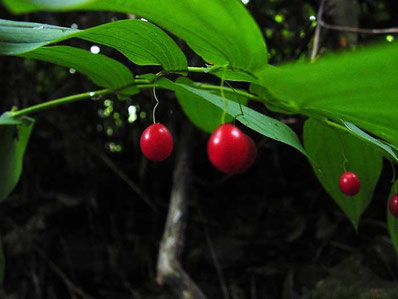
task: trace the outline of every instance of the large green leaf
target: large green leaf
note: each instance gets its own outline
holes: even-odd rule
[[[350,132],[356,136],[362,139],[370,144],[374,146],[387,158],[394,161],[394,162],[398,162],[398,157],[396,151],[391,144],[387,144],[371,136],[353,124],[349,122],[343,121],[343,123]]]
[[[324,188],[351,220],[355,228],[357,229],[360,217],[372,199],[373,192],[381,172],[382,166],[382,155],[371,146],[362,140],[353,136],[346,132],[330,127],[315,119],[310,119],[305,122],[303,136],[304,134],[304,146],[311,160],[310,161],[316,175]],[[339,185],[339,179],[344,171],[351,171],[357,174],[361,182],[361,188],[358,194],[354,196],[347,196],[340,192]]]
[[[241,106],[244,113],[245,114],[238,117],[237,120],[246,126],[256,131],[261,134],[270,138],[292,146],[304,154],[306,153],[297,136],[292,129],[285,124],[245,106]],[[233,117],[241,114],[240,106],[238,103],[221,97],[204,90],[201,90],[184,84],[174,83],[166,78],[162,78],[157,82],[160,86],[174,91],[197,96],[224,110],[225,108],[225,101],[227,101],[226,109],[227,113]]]
[[[258,73],[259,81],[264,86],[276,97],[287,101],[293,113],[302,113],[312,116],[325,116],[336,121],[344,120],[352,123],[366,131],[378,136],[396,146],[398,145],[398,124],[397,120],[398,106],[398,43],[380,46],[374,46],[369,48],[347,53],[330,55],[312,64],[306,63],[289,64],[276,69],[268,68],[262,72]]]
[[[176,95],[179,102],[184,112],[190,120],[193,123],[201,129],[211,134],[221,123],[221,121],[223,110],[209,102],[205,100],[201,97],[189,92],[185,91],[176,91]],[[229,93],[225,92],[225,96],[229,99],[243,105],[247,104],[248,99],[240,95],[228,92]],[[179,77],[176,82],[190,86],[195,87],[193,82],[188,79],[184,77]],[[234,118],[230,115],[226,115],[225,122],[232,122]],[[220,95],[220,91],[211,93]]]
[[[16,185],[20,177],[22,169],[22,165],[24,154],[34,122],[31,118],[24,117],[16,121],[13,119],[3,115],[0,119],[0,170],[0,200],[4,199],[9,195]],[[14,123],[18,121],[18,124]]]
[[[53,46],[49,47],[41,47],[29,52],[24,53],[19,56],[41,60],[67,67],[75,69],[92,79],[97,85],[114,89],[125,86],[134,82],[132,74],[127,67],[117,61],[100,54],[93,54],[88,51],[68,46]],[[138,88],[134,87],[136,92],[139,92]]]
[[[21,54],[38,48],[44,45],[75,37],[106,45],[115,48],[136,64],[143,65],[160,65],[166,70],[186,70],[187,66],[187,62],[185,56],[172,39],[164,32],[154,25],[149,23],[138,20],[125,20],[113,22],[83,30],[79,30],[37,23],[19,22],[0,19],[0,54],[13,55]]]
[[[387,202],[387,222],[389,231],[392,241],[394,247],[397,252],[398,252],[398,218],[393,216],[390,212],[389,209],[389,204],[390,200],[394,194],[398,194],[398,180],[396,180],[393,185],[389,194]]]
[[[49,10],[60,11],[80,9],[105,10],[136,14],[149,20],[161,26],[186,41],[189,46],[207,62],[221,66],[228,65],[235,68],[253,72],[262,68],[267,63],[267,53],[265,44],[262,34],[255,22],[241,2],[237,0],[120,0],[81,0],[65,1],[34,0],[26,1],[3,0],[4,4],[12,11],[18,13],[23,13],[40,10]]]

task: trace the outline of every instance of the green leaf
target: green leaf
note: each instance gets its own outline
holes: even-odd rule
[[[166,29],[186,41],[189,46],[207,62],[220,66],[229,66],[251,72],[261,69],[267,62],[267,51],[261,31],[242,3],[237,0],[202,0],[198,1],[186,0],[103,0],[60,1],[38,0],[26,1],[3,0],[4,4],[14,12],[23,13],[41,10],[48,10],[63,11],[80,9],[105,10],[136,14],[149,20]]]
[[[178,70],[183,71],[187,69],[187,62],[186,57],[174,41],[163,31],[153,24],[139,20],[124,20],[90,28],[73,35],[80,38],[112,47],[119,51],[136,64],[141,65],[161,65],[166,70]]]
[[[303,135],[304,137],[304,146],[311,160],[310,161],[317,177],[325,189],[350,219],[356,229],[358,226],[359,220],[362,214],[371,201],[375,187],[381,172],[382,166],[382,155],[364,141],[351,135],[346,132],[332,128],[317,120],[310,119],[305,122]],[[357,174],[361,182],[361,188],[358,194],[354,196],[347,196],[342,193],[339,188],[339,181],[341,174],[346,171],[351,171]]]
[[[4,199],[9,195],[16,185],[20,177],[22,169],[22,165],[24,154],[30,135],[34,123],[33,119],[26,117],[20,118],[21,124],[15,124],[16,121],[6,115],[0,116],[0,169],[1,167],[0,176],[0,200]]]
[[[397,120],[398,86],[398,44],[389,44],[381,46],[374,46],[354,52],[330,55],[312,64],[306,63],[288,64],[276,69],[269,68],[257,74],[261,85],[267,88],[274,96],[287,102],[293,112],[305,114],[309,116],[326,117],[338,122],[342,119],[356,125],[362,129],[379,137],[396,146],[398,145],[398,124]]]
[[[387,202],[387,220],[388,228],[392,241],[394,247],[396,252],[398,252],[398,219],[391,214],[389,210],[389,204],[390,200],[394,194],[398,194],[398,180],[396,180],[393,185],[389,194]]]
[[[292,129],[283,123],[247,107],[243,106],[242,107],[244,115],[237,118],[239,122],[263,135],[294,147],[305,155],[307,155],[297,136]],[[158,80],[158,84],[164,88],[172,90],[176,92],[189,93],[197,96],[213,104],[221,109],[225,109],[225,101],[228,102],[226,111],[230,115],[234,117],[241,114],[239,104],[233,101],[226,99],[203,90],[198,89],[182,84],[175,83],[165,78]]]
[[[75,69],[92,79],[97,85],[109,88],[114,89],[131,84],[134,82],[132,74],[127,67],[115,60],[100,54],[93,54],[88,51],[68,46],[53,46],[49,47],[41,47],[29,52],[24,53],[18,56],[40,60]],[[137,94],[139,92],[138,87],[132,86]]]
[[[79,30],[37,23],[19,22],[4,20],[0,20],[0,54],[13,55],[21,54],[38,48],[45,45],[75,37],[112,47],[119,51],[134,63],[141,65],[160,65],[166,70],[187,70],[187,62],[183,53],[172,39],[164,32],[154,25],[149,23],[138,20],[124,20],[110,23],[94,27],[84,30]]]
[[[348,129],[354,134],[358,137],[362,139],[370,144],[374,145],[377,148],[383,153],[385,157],[395,161],[396,162],[398,162],[398,158],[397,155],[394,150],[392,145],[384,143],[381,141],[371,136],[353,124],[349,122],[343,121],[343,123],[346,127]]]
[[[224,110],[205,100],[201,97],[187,91],[180,90],[176,92],[177,98],[184,112],[190,120],[193,123],[201,129],[211,134],[221,123],[221,118]],[[248,99],[243,97],[243,96],[232,93],[226,93],[225,94],[229,99],[242,105],[246,105],[248,100]],[[193,82],[186,78],[181,77],[175,82],[193,87],[194,87]],[[225,122],[232,122],[234,118],[228,114],[225,119]],[[213,94],[220,94],[219,90],[218,92],[213,92]]]
[[[71,35],[79,30],[55,26],[45,24],[25,22],[19,22],[0,19],[0,54],[11,55],[15,55],[30,51],[47,44],[54,42]]]

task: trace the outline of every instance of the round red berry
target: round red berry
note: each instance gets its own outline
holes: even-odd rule
[[[394,194],[391,198],[389,204],[389,209],[391,213],[394,217],[398,217],[398,194]]]
[[[216,129],[212,134],[208,142],[207,148],[209,160],[220,171],[231,174],[244,172],[246,170],[253,164],[256,154],[256,148],[250,137],[245,134],[235,126],[231,124],[223,124]]]
[[[351,172],[344,172],[341,176],[339,181],[339,185],[341,192],[349,196],[353,196],[357,194],[359,192],[361,184],[359,179],[357,175],[355,173]]]
[[[167,127],[159,123],[155,123],[146,128],[142,134],[140,140],[140,147],[142,152],[146,157],[152,161],[157,162],[162,161],[169,157],[173,149],[173,138]]]
[[[246,160],[243,166],[238,172],[241,173],[245,172],[248,169],[253,165],[257,157],[257,150],[256,146],[254,142],[250,136],[246,135],[247,140],[248,144],[248,152]]]

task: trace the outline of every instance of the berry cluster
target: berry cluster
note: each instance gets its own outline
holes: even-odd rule
[[[252,138],[245,134],[235,126],[231,124],[223,124],[214,131],[209,140],[207,148],[209,160],[219,170],[225,173],[230,174],[242,173],[252,166],[257,156],[257,150]],[[158,162],[165,160],[171,155],[173,148],[173,138],[168,129],[162,124],[158,123],[154,123],[144,130],[140,139],[140,147],[143,154],[151,161]]]
[[[212,133],[207,145],[207,151],[209,160],[218,170],[227,174],[233,174],[242,173],[249,169],[255,161],[257,156],[257,148],[251,137],[247,135],[240,130],[233,124],[222,124]],[[143,154],[151,161],[158,162],[165,160],[171,155],[173,148],[173,138],[167,127],[159,123],[154,123],[145,129],[140,138],[140,147]],[[348,196],[355,196],[360,192],[361,183],[358,177],[354,172],[346,171],[341,176],[339,182],[339,187],[342,193]],[[398,217],[398,194],[394,194],[391,198],[389,204],[389,211],[393,216]]]

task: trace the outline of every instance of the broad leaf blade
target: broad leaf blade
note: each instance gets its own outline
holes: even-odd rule
[[[119,51],[136,64],[141,65],[160,65],[166,70],[178,70],[183,71],[187,69],[187,61],[184,54],[173,40],[163,31],[153,24],[139,20],[122,20],[84,30],[74,35],[77,37],[112,47]]]
[[[19,22],[0,19],[0,54],[9,55],[15,55],[30,51],[42,46],[56,41],[59,39],[65,38],[78,31],[70,28],[61,27],[37,23],[23,22]]]
[[[100,54],[93,54],[88,51],[68,46],[53,46],[49,47],[42,47],[37,49],[20,55],[27,58],[31,58],[45,61],[75,69],[92,79],[97,85],[113,89],[128,85],[133,83],[133,76],[127,67],[115,60]],[[135,87],[137,93],[140,91]]]
[[[398,43],[380,46],[376,46],[349,53],[330,55],[312,64],[308,63],[288,64],[277,69],[269,68],[258,74],[260,83],[265,87],[275,96],[288,102],[295,113],[301,113],[311,116],[323,116],[338,121],[342,119],[352,123],[366,131],[378,136],[396,146],[398,145],[398,124],[397,120],[398,106]]]
[[[185,91],[176,91],[176,95],[179,102],[184,112],[190,120],[193,123],[201,129],[211,134],[221,123],[221,121],[223,110],[218,107],[207,101],[203,100],[203,98],[189,92]],[[226,93],[226,96],[231,100],[242,105],[246,105],[248,100],[248,99],[243,97],[243,96],[232,93]],[[184,77],[180,77],[176,82],[182,84],[189,85],[187,86],[195,87],[192,81]],[[230,115],[226,115],[225,122],[232,122],[234,118]],[[213,94],[220,94],[220,92],[213,92]]]
[[[354,134],[365,141],[369,142],[368,143],[373,145],[383,153],[385,157],[396,162],[398,162],[398,158],[392,146],[384,143],[381,141],[371,136],[353,124],[349,122],[343,121],[343,123],[346,127],[348,129]]]
[[[76,37],[115,48],[136,64],[143,65],[160,65],[166,70],[178,70],[183,71],[187,69],[187,62],[185,56],[173,40],[164,32],[154,25],[149,23],[138,20],[124,20],[110,23],[94,27],[84,30],[78,30],[62,27],[36,23],[8,21],[0,19],[0,54],[13,55],[22,54],[48,44]]]
[[[261,31],[242,3],[237,0],[203,0],[199,1],[185,0],[107,0],[56,1],[39,0],[19,2],[11,0],[2,0],[8,8],[18,13],[42,10],[52,10],[61,11],[79,9],[106,10],[127,13],[133,13],[149,20],[161,26],[186,41],[189,46],[207,62],[220,66],[228,65],[235,68],[253,72],[263,67],[267,61],[267,51]]]
[[[396,180],[393,185],[389,194],[387,202],[387,220],[388,228],[392,241],[394,247],[396,252],[398,252],[398,218],[393,216],[390,212],[389,209],[389,204],[390,200],[394,194],[398,194],[398,180]]]
[[[311,163],[315,173],[322,185],[332,198],[336,201],[339,206],[351,220],[355,228],[357,228],[361,215],[369,204],[372,198],[374,189],[380,175],[382,167],[382,155],[365,142],[358,138],[356,138],[346,132],[332,128],[315,119],[310,119],[305,122],[304,129],[304,146],[308,154],[311,158]],[[341,174],[346,171],[351,171],[357,174],[361,182],[361,188],[358,194],[354,196],[347,196],[342,193],[339,188],[339,181]]]
[[[238,121],[261,134],[270,138],[294,147],[305,155],[307,155],[297,136],[292,129],[283,123],[247,107],[243,106],[242,107],[244,115],[237,118]],[[174,92],[190,93],[199,97],[213,104],[221,109],[225,109],[225,100],[221,97],[203,90],[198,89],[182,84],[174,83],[169,80],[163,78],[158,82],[161,87],[176,91]],[[241,114],[239,104],[233,101],[227,100],[228,102],[226,111],[230,115],[234,117]]]
[[[20,119],[21,123],[22,124],[16,125],[13,119],[10,119],[6,116],[1,116],[2,122],[0,125],[0,166],[1,170],[0,173],[0,200],[4,199],[9,195],[16,185],[20,177],[22,169],[22,164],[25,151],[30,135],[34,123],[33,119],[25,117]],[[9,119],[9,124],[7,124],[7,119]]]

